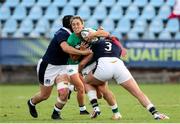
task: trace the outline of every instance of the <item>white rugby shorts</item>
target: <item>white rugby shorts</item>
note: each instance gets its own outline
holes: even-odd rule
[[[78,64],[74,64],[76,65],[67,65],[67,74],[70,76],[74,74],[78,73]]]
[[[85,76],[94,69],[95,69],[96,65],[96,62],[93,62],[93,63],[85,67],[82,71],[83,76]]]
[[[52,86],[54,83],[55,78],[59,75],[63,74],[67,74],[67,65],[55,65],[49,64],[45,62],[41,59],[40,59],[37,66],[37,73],[39,80],[39,82],[45,86]]]
[[[111,79],[115,79],[118,85],[119,84],[120,84],[130,79],[131,77],[132,79],[132,76],[128,69],[127,68],[124,64],[123,61],[115,57],[101,57],[103,58],[99,58],[98,61],[97,66],[93,75],[94,75],[94,77],[101,81],[107,81]]]

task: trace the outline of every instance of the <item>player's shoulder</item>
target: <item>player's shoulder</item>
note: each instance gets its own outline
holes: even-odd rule
[[[75,39],[79,39],[79,37],[73,32],[74,33],[70,34],[69,38]]]
[[[59,29],[59,30],[55,32],[55,35],[70,35],[70,33],[62,28]]]
[[[67,42],[69,43],[73,42],[74,43],[79,43],[81,39],[74,33],[72,33],[68,38]]]

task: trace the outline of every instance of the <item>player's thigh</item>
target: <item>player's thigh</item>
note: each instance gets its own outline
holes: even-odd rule
[[[127,81],[132,78],[132,76],[128,69],[127,68],[124,64],[123,61],[119,60],[114,66],[114,78],[118,84],[125,83],[123,82]]]
[[[40,60],[39,64],[38,62],[37,72],[39,80],[40,83],[45,86],[53,86],[54,83],[57,76],[62,73],[66,73],[66,66],[62,65],[60,66],[49,64],[41,60]]]
[[[106,82],[103,82],[105,83],[98,86],[97,87],[98,91],[100,91],[102,93],[106,92],[108,90],[108,86]]]
[[[70,78],[69,78],[68,74],[64,74],[66,73],[57,75],[57,78],[56,76],[55,80],[56,85],[58,82],[64,82],[62,81],[66,82],[70,82]]]
[[[95,77],[94,76],[92,72],[90,72],[85,78],[85,82],[92,85],[99,85],[104,84],[104,81],[102,81],[98,79]]]
[[[110,61],[103,60],[99,60],[97,64],[97,68],[96,66],[95,70],[93,70],[93,75],[96,79],[101,81],[104,82],[109,80],[112,79],[113,75],[112,63],[108,62]]]
[[[137,95],[142,93],[140,92],[142,92],[137,83],[134,79],[135,78],[130,78],[130,79],[122,83],[121,84],[122,88],[123,87],[131,93],[132,95],[137,96],[139,96]]]

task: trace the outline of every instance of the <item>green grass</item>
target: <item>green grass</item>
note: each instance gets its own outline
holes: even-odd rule
[[[29,115],[26,103],[29,98],[35,94],[38,90],[38,85],[0,85],[0,123],[4,123],[8,122],[15,123],[56,123],[162,123],[180,123],[180,84],[141,84],[140,86],[142,90],[143,90],[156,106],[160,112],[166,113],[170,118],[170,120],[157,121],[153,119],[151,115],[140,105],[136,99],[120,86],[112,84],[110,87],[114,93],[117,99],[120,110],[123,116],[122,120],[115,121],[111,120],[112,113],[110,108],[107,104],[103,99],[99,100],[100,107],[102,112],[101,116],[95,119],[90,119],[89,116],[83,115],[79,115],[79,108],[76,99],[76,93],[73,93],[70,99],[63,110],[62,113],[63,120],[52,120],[50,118],[54,104],[56,100],[56,89],[54,86],[54,90],[51,96],[48,100],[41,103],[37,105],[37,108],[39,116],[36,120]],[[88,111],[93,111],[87,99],[86,100],[86,104]]]

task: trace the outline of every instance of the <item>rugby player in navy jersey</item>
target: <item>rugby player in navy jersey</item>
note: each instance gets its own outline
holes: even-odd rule
[[[142,105],[144,107],[153,115],[154,119],[161,120],[165,119],[169,119],[169,117],[164,114],[159,113],[156,109],[155,107],[149,99],[142,91],[139,87],[137,83],[129,71],[124,64],[122,60],[120,60],[120,58],[122,51],[122,47],[119,40],[117,38],[113,37],[108,37],[110,38],[101,39],[95,42],[91,43],[91,48],[93,52],[93,60],[97,62],[96,68],[90,73],[86,76],[85,81],[87,83],[94,85],[100,85],[109,80],[113,78],[114,79],[116,80],[117,84],[121,85],[123,87],[127,90],[134,96],[135,96]],[[83,39],[87,41],[85,42],[89,42],[92,40],[88,38],[85,38]],[[117,117],[113,117],[111,118],[115,118]]]
[[[53,84],[56,83],[57,85],[57,89],[58,93],[57,102],[54,107],[54,109],[51,118],[54,119],[61,119],[60,112],[63,107],[67,101],[69,92],[70,85],[69,82],[70,82],[69,77],[68,77],[66,68],[68,59],[69,58],[69,54],[83,55],[87,55],[91,53],[91,51],[89,50],[80,51],[68,45],[66,42],[71,32],[70,19],[74,16],[68,15],[63,17],[62,24],[63,22],[63,27],[58,30],[54,35],[54,36],[49,45],[46,52],[43,57],[39,61],[37,67],[37,74],[40,84],[40,91],[35,95],[27,102],[29,109],[29,111],[32,117],[37,118],[38,114],[36,110],[35,105],[49,98],[50,95],[53,87]],[[77,81],[72,80],[72,82],[77,89],[78,89],[77,96],[79,100],[78,99],[79,106],[84,107],[85,107],[84,98],[84,90],[83,86],[79,85]],[[85,114],[89,114],[88,113],[85,108],[81,113]]]

